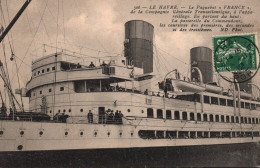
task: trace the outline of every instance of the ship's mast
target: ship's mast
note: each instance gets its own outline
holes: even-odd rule
[[[0,74],[2,79],[3,79],[5,87],[7,88],[7,90],[10,102],[13,112],[13,114],[16,110],[14,100],[14,96],[12,91],[10,82],[9,82],[7,74],[6,74],[2,63],[0,59]],[[0,37],[0,43],[2,42],[5,37],[11,29],[16,22],[27,7],[30,3],[33,0],[26,0],[22,7],[21,8],[9,24],[3,32]]]

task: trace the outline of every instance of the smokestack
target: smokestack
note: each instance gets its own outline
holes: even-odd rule
[[[140,20],[133,20],[125,23],[125,37],[124,48],[127,65],[134,65],[134,67],[142,68],[144,69],[144,73],[149,73],[153,72],[153,39],[154,29],[153,25],[147,22]]]
[[[212,51],[210,48],[204,47],[195,47],[190,50],[191,71],[191,79],[193,79],[198,80],[199,76],[199,73],[195,70],[196,71],[192,71],[192,67],[196,67],[200,69],[201,73],[202,73],[203,83],[212,83],[213,81],[213,74],[212,55]]]

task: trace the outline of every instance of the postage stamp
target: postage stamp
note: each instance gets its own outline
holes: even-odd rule
[[[226,80],[230,82],[236,82],[235,80],[227,77],[223,74],[231,73],[236,75],[242,72],[247,72],[247,77],[245,77],[245,73],[243,73],[243,79],[237,80],[240,82],[244,82],[252,78],[257,72],[259,68],[259,63],[258,65],[259,59],[259,53],[258,49],[256,45],[256,38],[255,34],[245,34],[243,35],[220,36],[217,36],[213,37],[214,59],[215,71]]]

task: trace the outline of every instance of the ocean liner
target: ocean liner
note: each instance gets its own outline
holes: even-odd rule
[[[260,142],[260,100],[252,94],[252,86],[258,87],[250,81],[242,83],[234,83],[231,88],[225,88],[213,80],[214,73],[213,66],[212,50],[206,47],[195,47],[190,50],[190,77],[181,76],[178,70],[174,68],[160,80],[153,72],[154,68],[153,48],[154,28],[150,23],[140,20],[130,20],[125,25],[124,56],[118,57],[108,57],[111,59],[93,58],[87,62],[83,62],[75,56],[62,51],[45,56],[32,62],[32,75],[25,88],[17,89],[15,93],[29,98],[29,111],[20,110],[13,93],[9,81],[4,72],[3,64],[1,64],[1,75],[10,99],[10,109],[2,102],[0,124],[0,152],[21,151],[26,151],[96,149],[163,147],[211,145],[228,144],[255,143]]]

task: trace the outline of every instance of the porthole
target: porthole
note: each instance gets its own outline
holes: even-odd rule
[[[82,137],[84,133],[82,132],[80,132],[80,134]]]
[[[83,109],[80,109],[80,112],[83,112]]]
[[[3,135],[4,132],[2,131],[0,131],[0,136]]]
[[[68,134],[67,130],[65,133],[65,136],[69,135]]]
[[[59,113],[62,111],[59,109],[58,112]]]
[[[129,112],[130,112],[130,109],[126,110]]]
[[[24,135],[24,131],[20,131],[20,134],[21,136]]]
[[[41,137],[43,135],[43,131],[40,131],[39,134]]]
[[[17,148],[18,150],[22,150],[23,148],[22,144],[21,146],[20,144]]]
[[[66,111],[64,108],[63,112],[65,113]]]

